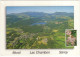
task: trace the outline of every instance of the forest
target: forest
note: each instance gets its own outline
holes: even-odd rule
[[[23,12],[21,13],[15,13],[7,14],[6,17],[6,25],[7,23],[6,28],[6,37],[7,35],[6,40],[6,48],[9,49],[70,49],[75,47],[67,47],[65,44],[65,29],[74,29],[74,13],[60,12],[51,13],[37,12]]]

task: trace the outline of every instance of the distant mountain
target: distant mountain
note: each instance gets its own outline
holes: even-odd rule
[[[7,14],[7,24],[13,24],[14,23],[18,24],[23,23],[23,25],[26,25],[26,23],[31,24],[36,22],[40,22],[45,21],[54,20],[57,18],[57,21],[58,20],[66,20],[64,18],[68,17],[72,18],[73,20],[74,16],[74,13],[58,12],[52,13],[50,15],[50,13],[36,12],[25,12],[21,13],[17,13]],[[58,17],[59,17],[58,19],[57,17]],[[17,22],[18,23],[16,23],[16,22]],[[62,17],[63,17],[63,18],[62,18]]]
[[[48,15],[48,13],[38,12],[25,12],[20,14],[23,14],[28,15],[32,17],[45,17],[43,16]]]
[[[57,16],[55,15],[64,16],[74,17],[74,13],[70,13],[62,12],[56,12],[51,15],[53,15]]]
[[[51,13],[38,12],[24,12],[22,13],[17,13],[7,14],[10,15],[18,15],[22,14],[23,15],[27,15],[33,17],[42,17],[48,15],[54,15],[57,16],[55,15],[67,16],[74,16],[74,13],[61,12],[57,12],[53,13],[49,14]]]
[[[73,13],[69,13],[63,12],[56,12],[52,14],[57,15],[69,16],[74,14]]]

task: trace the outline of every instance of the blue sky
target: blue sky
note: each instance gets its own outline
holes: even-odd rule
[[[7,6],[6,8],[7,14],[14,13],[29,12],[43,12],[48,13],[61,12],[66,12],[70,13],[74,12],[74,7],[72,6]]]

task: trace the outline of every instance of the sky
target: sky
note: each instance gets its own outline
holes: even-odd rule
[[[73,13],[74,11],[74,7],[72,6],[7,6],[6,8],[6,12],[7,14],[14,13],[29,12],[41,12],[48,13],[61,12]]]

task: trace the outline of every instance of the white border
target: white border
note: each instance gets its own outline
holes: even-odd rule
[[[3,1],[80,1],[78,0],[0,0]]]
[[[19,49],[15,50],[17,49],[11,50],[6,50],[5,47],[5,43],[6,45],[5,40],[6,39],[5,35],[6,37],[5,32],[6,34],[5,29],[6,26],[5,25],[6,19],[5,14],[6,16],[5,11],[5,7],[8,6],[74,6],[74,29],[76,29],[78,31],[80,27],[79,26],[79,20],[80,22],[79,17],[80,19],[79,14],[79,2],[77,1],[73,2],[75,1],[1,1],[0,4],[0,54],[3,55],[33,55],[31,56],[36,55],[34,54],[30,54],[30,51],[38,51],[36,50],[41,51],[50,51],[50,54],[45,54],[48,55],[63,55],[61,54],[59,54],[59,51],[68,51],[68,54],[65,55],[79,55],[80,55],[80,47],[79,43],[80,45],[79,40],[80,42],[79,34],[78,33],[80,32],[77,32],[77,46],[73,48],[75,49],[33,49],[29,50],[31,49],[25,49],[27,50],[23,49],[25,50]],[[12,54],[13,51],[21,51],[21,54]],[[35,54],[37,55],[42,55],[44,54]],[[64,55],[66,54],[63,54]]]

